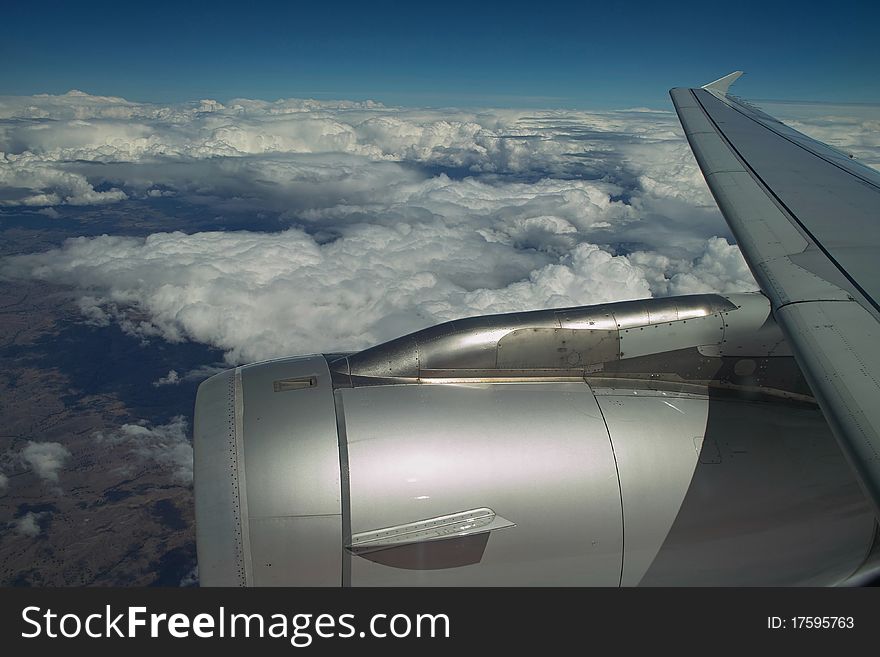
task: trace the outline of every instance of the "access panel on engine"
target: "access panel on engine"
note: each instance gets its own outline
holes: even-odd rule
[[[336,390],[337,410],[347,449],[349,525],[344,570],[352,586],[518,585],[619,585],[621,570],[622,528],[619,484],[608,433],[593,394],[585,383],[477,383],[454,385],[396,385]]]

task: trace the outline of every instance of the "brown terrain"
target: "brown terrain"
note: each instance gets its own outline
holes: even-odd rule
[[[179,372],[217,359],[218,354],[198,345],[145,344],[113,327],[86,326],[75,302],[74,290],[38,281],[0,279],[0,470],[8,479],[5,490],[0,485],[0,586],[179,585],[183,579],[191,583],[195,560],[192,488],[176,477],[169,467],[139,455],[134,441],[101,441],[96,433],[110,434],[126,423],[161,425],[182,414],[191,429],[192,405],[198,381],[159,387],[151,384],[177,365]],[[11,223],[0,213],[0,256],[39,251],[58,246],[67,237],[117,230],[119,217],[79,215],[77,223],[15,218]],[[29,442],[62,444],[70,453],[57,474],[57,482],[35,471],[20,455]],[[144,234],[168,226],[159,219],[125,227],[128,234]],[[29,529],[20,526],[28,514],[33,514]]]
[[[9,481],[7,490],[0,500],[0,517],[8,522],[0,535],[0,582],[4,585],[145,585],[161,581],[169,560],[192,566],[194,559],[193,513],[191,487],[171,482],[167,469],[137,458],[128,444],[109,445],[96,440],[95,432],[111,430],[133,419],[123,402],[113,393],[91,394],[77,387],[62,370],[49,364],[34,365],[35,352],[61,335],[63,324],[79,321],[77,310],[63,291],[42,283],[4,284],[0,286],[0,413],[2,420],[0,447]],[[62,443],[71,453],[60,473],[57,484],[42,479],[14,457],[29,441]],[[33,537],[18,532],[13,521],[29,512],[39,514],[40,533]]]

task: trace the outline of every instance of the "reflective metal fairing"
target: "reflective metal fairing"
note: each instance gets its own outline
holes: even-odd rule
[[[447,322],[335,361],[331,367],[336,375],[338,385],[363,385],[391,380],[416,380],[441,376],[448,371],[468,371],[475,375],[514,370],[553,370],[584,371],[585,367],[620,358],[621,333],[631,328],[663,323],[675,324],[710,316],[720,317],[720,312],[737,308],[732,302],[718,295],[695,295],[688,297],[626,302],[597,306],[485,316]],[[715,323],[720,332],[712,334],[709,342],[720,341],[722,328],[720,319]]]
[[[822,415],[816,405],[756,402],[709,395],[706,406],[708,412],[698,458],[685,496],[657,554],[639,585],[741,586],[830,585],[842,583],[861,566],[869,552],[875,525],[871,508],[863,496]],[[656,486],[647,470],[620,461],[621,476],[643,490]],[[606,413],[616,446],[626,443],[621,428],[638,416]],[[628,497],[625,485],[624,496],[625,515],[629,520]],[[651,414],[656,422],[660,415]]]
[[[240,415],[236,408],[240,395],[240,381],[236,376],[236,369],[212,377],[200,385],[196,402],[193,443],[194,451],[194,479],[196,514],[196,538],[201,581],[210,586],[245,586],[249,580],[244,566],[250,567],[250,562],[246,555],[242,518],[242,502],[246,505],[244,485],[240,485],[240,457],[242,453]]]
[[[336,391],[343,401],[350,476],[351,530],[356,535],[410,521],[440,517],[451,512],[486,506],[511,524],[476,528],[486,540],[471,562],[455,568],[440,568],[448,555],[435,544],[424,543],[419,568],[397,567],[394,545],[376,555],[351,556],[351,584],[356,586],[619,585],[623,535],[619,488],[612,447],[602,416],[587,384],[579,383],[476,384],[376,386]],[[446,552],[466,549],[449,539]],[[398,555],[414,552],[409,548],[397,551]],[[459,544],[470,535],[463,530]]]
[[[278,360],[239,368],[213,377],[199,387],[194,426],[194,476],[200,582],[206,585],[265,585],[337,586],[341,581],[342,543],[342,517],[338,439],[331,382],[325,359],[319,356]]]
[[[201,583],[205,585],[613,585],[660,584],[837,584],[864,567],[876,525],[761,295],[695,296],[473,318],[440,325],[359,353],[284,359],[242,367],[211,378],[199,388],[194,431],[197,534]]]
[[[698,295],[610,304],[599,306],[475,317],[439,325],[355,354],[328,356],[335,388],[411,383],[434,384],[473,382],[561,381],[626,379],[629,385],[644,389],[659,381],[667,391],[671,384],[686,392],[692,384],[739,391],[744,394],[813,401],[812,394],[771,315],[768,300],[760,294]]]

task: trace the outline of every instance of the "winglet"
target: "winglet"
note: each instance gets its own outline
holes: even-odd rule
[[[702,89],[717,92],[723,95],[727,94],[729,88],[737,79],[743,75],[743,71],[735,71],[712,82],[702,86]]]

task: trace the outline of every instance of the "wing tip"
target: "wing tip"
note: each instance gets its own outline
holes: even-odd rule
[[[718,92],[723,95],[726,95],[730,86],[743,75],[743,71],[735,71],[703,86],[700,88],[710,91]]]

